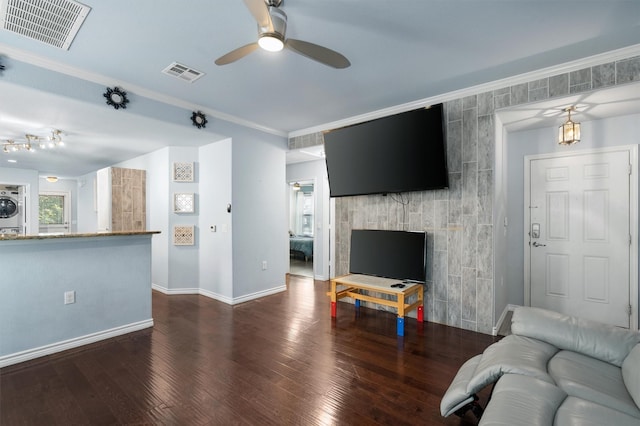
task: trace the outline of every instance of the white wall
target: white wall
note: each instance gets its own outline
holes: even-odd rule
[[[198,225],[199,217],[200,202],[202,195],[199,189],[199,174],[200,164],[198,160],[198,147],[169,147],[169,156],[168,173],[164,174],[169,189],[165,192],[168,196],[168,206],[162,210],[168,217],[168,228],[166,233],[168,240],[168,259],[169,263],[168,280],[169,288],[189,288],[194,289],[200,287],[199,270],[199,248],[202,232]],[[195,244],[191,246],[177,246],[173,244],[173,226],[195,226]],[[173,207],[173,198],[175,193],[195,193],[195,213],[175,213]],[[173,182],[173,162],[194,162],[194,182]],[[155,189],[148,189],[153,197],[156,193]],[[152,185],[147,188],[154,188]]]
[[[285,290],[285,278],[288,265],[284,253],[285,248],[284,241],[288,239],[287,211],[285,163],[286,141],[282,140],[281,146],[259,138],[250,136],[232,139],[232,195],[233,263],[234,301],[240,301],[259,296],[265,292]],[[267,261],[267,269],[262,271],[262,264]]]
[[[153,285],[166,293],[199,293],[232,304],[258,297],[285,289],[286,263],[284,242],[288,240],[286,223],[285,172],[285,141],[251,136],[241,137],[234,139],[228,139],[198,148],[169,147],[113,166],[147,170],[147,229],[161,231],[153,240]],[[192,214],[173,214],[172,196],[176,192],[192,192],[196,194],[196,212]],[[173,225],[196,225],[196,246],[174,246],[171,234]],[[172,168],[173,162],[195,162],[195,180],[191,183],[172,182]],[[267,261],[267,270],[262,269],[262,261]],[[232,205],[231,214],[226,211],[228,203]],[[211,232],[211,226],[216,226],[216,232]]]
[[[507,219],[508,217],[506,260],[506,283],[508,303],[520,305],[524,303],[524,207],[524,157],[528,155],[558,152],[576,152],[580,150],[636,144],[640,143],[640,114],[629,115],[586,122],[582,120],[582,139],[579,144],[568,147],[558,146],[557,141],[557,126],[511,133],[506,134],[507,168],[506,174],[507,190]]]
[[[199,202],[200,220],[199,224],[200,232],[199,256],[200,260],[200,288],[209,296],[228,303],[233,303],[233,272],[231,214],[227,212],[227,206],[232,200],[232,173],[231,169],[232,157],[232,143],[231,138],[199,148],[199,177],[200,187]]]
[[[96,173],[94,172],[78,177],[78,188],[76,201],[77,217],[77,232],[82,233],[92,233],[97,231],[97,219],[96,200],[95,197]]]
[[[314,257],[313,261],[314,269],[314,278],[321,280],[329,280],[329,206],[330,208],[329,187],[325,160],[318,160],[306,162],[293,164],[286,166],[286,183],[294,181],[304,181],[311,180],[315,181],[314,189],[315,199],[315,204]],[[287,196],[287,211],[290,211],[291,199]],[[286,254],[288,263],[288,245]]]

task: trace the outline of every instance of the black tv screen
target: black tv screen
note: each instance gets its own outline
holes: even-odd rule
[[[327,132],[324,136],[324,145],[331,197],[373,194],[384,194],[447,188],[448,184],[445,131],[443,116],[443,104],[406,112]]]
[[[352,230],[350,254],[350,273],[370,275],[396,279],[420,282],[424,283],[426,278],[426,232],[375,230]]]

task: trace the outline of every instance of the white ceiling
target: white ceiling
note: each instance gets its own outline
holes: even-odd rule
[[[556,66],[640,43],[640,1],[634,0],[378,0],[284,0],[282,8],[288,15],[288,36],[326,46],[345,55],[353,65],[346,69],[333,69],[286,50],[278,54],[257,51],[233,64],[215,66],[214,59],[256,39],[256,25],[242,0],[169,2],[153,0],[85,0],[91,10],[69,50],[59,49],[0,29],[0,57],[6,69],[0,76],[0,140],[10,136],[4,133],[48,131],[52,128],[63,129],[72,148],[60,153],[21,154],[16,165],[1,164],[7,167],[36,168],[43,172],[73,176],[165,146],[186,143],[199,146],[226,136],[217,132],[214,124],[205,133],[187,123],[183,126],[134,114],[137,105],[132,101],[126,111],[115,111],[99,100],[92,103],[30,89],[28,83],[14,84],[15,61],[26,62],[103,84],[116,85],[135,95],[146,96],[205,112],[209,118],[221,117],[284,136],[328,127],[332,123],[502,79]],[[206,74],[194,83],[185,83],[160,72],[175,60]],[[536,117],[542,109],[529,105],[519,110]],[[551,103],[544,108],[557,109],[559,105]],[[295,162],[297,153],[288,156]]]

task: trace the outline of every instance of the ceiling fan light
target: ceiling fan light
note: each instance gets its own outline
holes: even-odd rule
[[[261,48],[267,51],[272,52],[276,52],[281,51],[284,47],[284,43],[282,39],[275,34],[264,34],[259,38],[258,43]]]

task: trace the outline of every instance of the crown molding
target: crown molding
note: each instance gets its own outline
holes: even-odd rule
[[[466,88],[433,96],[343,119],[307,128],[289,132],[271,128],[242,118],[166,95],[129,83],[58,62],[0,43],[0,50],[7,56],[13,59],[101,85],[126,87],[127,91],[146,98],[170,105],[189,110],[199,110],[212,117],[242,126],[277,136],[290,138],[329,130],[347,126],[431,105],[528,82],[601,64],[620,60],[640,55],[640,44],[633,45],[561,64]]]
[[[69,76],[105,86],[117,86],[126,88],[126,91],[159,102],[192,111],[197,110],[205,113],[209,116],[245,127],[249,128],[277,136],[285,137],[289,136],[287,132],[261,125],[248,120],[199,105],[177,98],[159,93],[125,81],[119,80],[97,73],[92,72],[55,61],[0,43],[0,50],[2,54],[12,59],[64,74]]]
[[[582,69],[593,66],[629,58],[640,55],[640,43],[623,48],[618,49],[549,67],[478,85],[463,89],[433,96],[344,119],[290,132],[289,138],[326,131],[343,127],[427,106],[454,100],[507,87]]]

